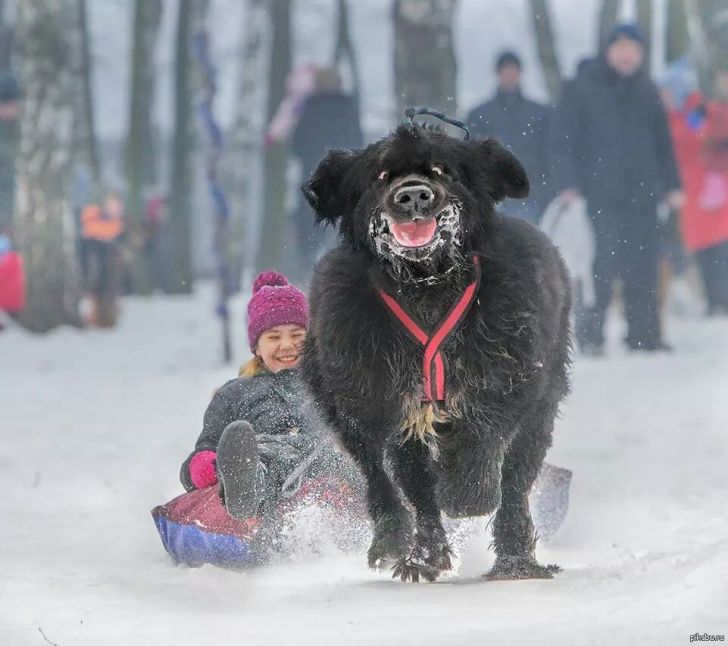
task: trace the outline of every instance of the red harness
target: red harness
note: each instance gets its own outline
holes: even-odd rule
[[[383,302],[396,319],[402,324],[415,340],[424,346],[423,365],[424,401],[437,402],[444,402],[446,390],[445,361],[441,348],[445,341],[465,317],[476,296],[480,281],[480,265],[478,256],[473,256],[475,278],[465,289],[463,293],[444,318],[437,326],[433,334],[429,336],[402,307],[396,300],[382,289],[376,290]]]

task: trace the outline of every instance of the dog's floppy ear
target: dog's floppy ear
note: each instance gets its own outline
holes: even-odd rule
[[[480,170],[485,174],[492,189],[491,191],[494,201],[499,202],[507,197],[516,198],[525,198],[529,193],[529,181],[524,168],[515,156],[495,139],[487,139],[475,143]]]
[[[301,188],[306,199],[315,212],[318,222],[335,223],[349,207],[351,196],[342,190],[345,175],[352,166],[356,157],[356,153],[349,150],[330,150],[320,162],[310,178]]]

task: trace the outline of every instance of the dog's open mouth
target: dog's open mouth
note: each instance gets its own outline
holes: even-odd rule
[[[370,231],[374,244],[379,254],[384,256],[393,255],[416,261],[425,261],[438,249],[447,245],[460,246],[460,204],[455,200],[434,216],[404,221],[399,221],[385,211],[381,211],[372,219]]]
[[[390,231],[397,243],[402,246],[412,248],[422,247],[430,243],[435,235],[437,227],[437,220],[434,216],[428,219],[419,219],[407,222],[389,222]]]

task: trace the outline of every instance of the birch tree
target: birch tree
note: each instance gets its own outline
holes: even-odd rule
[[[226,156],[225,169],[227,189],[231,199],[230,249],[235,290],[239,288],[240,279],[243,272],[252,273],[254,269],[254,238],[250,233],[253,229],[253,214],[256,202],[254,186],[258,165],[260,139],[259,132],[264,127],[260,115],[265,89],[263,79],[267,67],[265,59],[268,16],[264,0],[247,0],[243,17],[242,36],[242,48],[237,98],[229,152]]]
[[[75,251],[75,229],[68,191],[73,146],[75,97],[78,90],[76,73],[80,60],[81,38],[78,0],[23,0],[18,7],[17,35],[20,75],[23,80],[24,92],[20,121],[20,147],[18,163],[18,187],[16,217],[17,242],[25,263],[27,284],[27,304],[19,319],[21,324],[33,332],[44,332],[63,324],[80,325],[79,309],[80,284]]]

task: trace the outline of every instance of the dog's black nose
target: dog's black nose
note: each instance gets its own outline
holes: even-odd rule
[[[434,200],[434,192],[427,184],[417,183],[419,184],[403,186],[395,191],[394,198],[394,203],[398,206],[412,215],[421,213],[429,208],[432,204]]]

